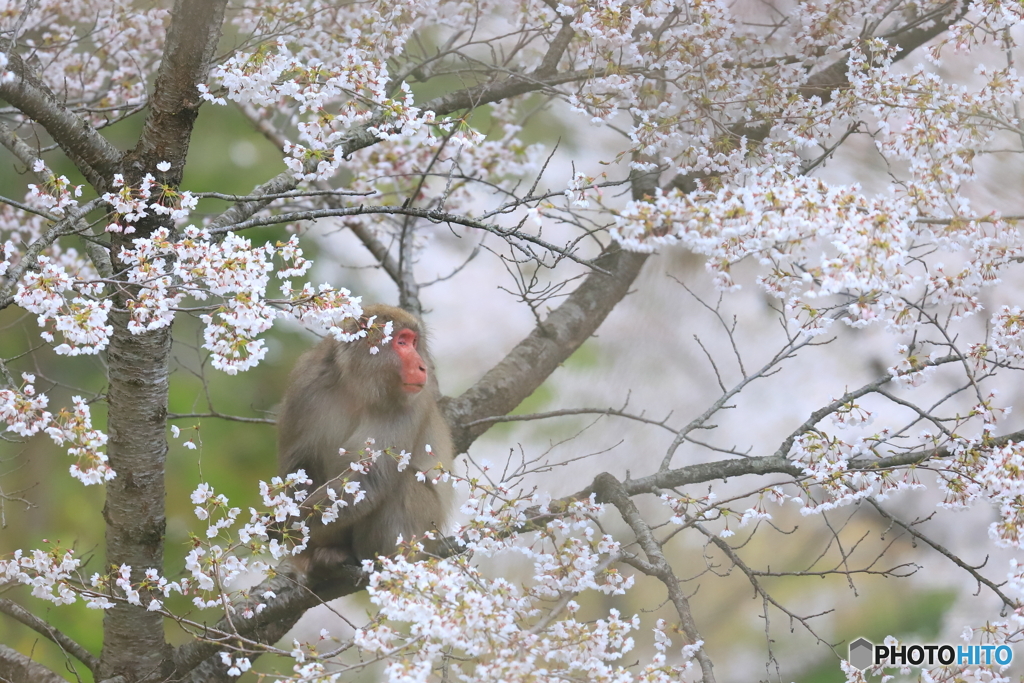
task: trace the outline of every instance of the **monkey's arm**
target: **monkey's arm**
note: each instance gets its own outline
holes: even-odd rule
[[[439,408],[436,403],[432,403],[425,416],[424,422],[417,438],[417,443],[423,445],[424,449],[416,449],[410,466],[419,471],[429,471],[439,466],[446,470],[451,469],[455,456],[454,447],[450,431]],[[429,454],[425,449],[429,445],[430,449]]]
[[[334,525],[347,526],[373,513],[395,486],[398,472],[394,462],[386,456],[381,456],[378,462],[371,464],[365,473],[346,468],[318,486],[318,482],[324,480],[312,475],[315,487],[301,504],[311,526],[321,526],[323,512],[333,508],[332,516],[336,514],[337,519],[330,524]]]

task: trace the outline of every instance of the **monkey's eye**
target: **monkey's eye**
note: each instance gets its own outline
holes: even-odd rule
[[[403,347],[410,346],[417,347],[418,335],[413,331],[406,329],[397,334],[394,339],[393,345]]]

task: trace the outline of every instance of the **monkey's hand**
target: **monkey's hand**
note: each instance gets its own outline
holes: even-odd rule
[[[373,511],[379,501],[389,489],[378,472],[376,467],[367,472],[347,472],[332,479],[313,490],[301,505],[307,523],[313,526],[340,523],[347,526],[365,517]]]

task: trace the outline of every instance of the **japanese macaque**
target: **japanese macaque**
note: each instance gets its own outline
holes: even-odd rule
[[[332,567],[394,553],[399,535],[406,541],[432,530],[443,530],[452,504],[452,487],[429,481],[440,474],[436,467],[450,468],[454,455],[450,432],[438,406],[439,390],[420,320],[400,309],[383,305],[365,307],[363,325],[375,317],[366,337],[350,342],[339,342],[330,336],[300,358],[292,372],[278,420],[279,473],[283,476],[303,468],[313,483],[302,506],[311,533],[307,549],[296,560],[297,569],[315,577],[329,574]],[[324,525],[321,513],[336,499],[343,499],[349,504],[337,509],[337,519]],[[357,482],[366,499],[353,502],[357,494],[345,493],[345,485]],[[364,460],[370,451],[384,451],[373,463]],[[354,471],[350,465],[363,460],[366,472]],[[382,345],[388,322],[392,339]],[[427,472],[426,481],[418,481],[417,472]]]

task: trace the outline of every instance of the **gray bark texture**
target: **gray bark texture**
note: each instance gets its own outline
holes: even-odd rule
[[[169,327],[139,335],[128,331],[126,313],[110,316],[114,330],[108,352],[108,453],[117,477],[108,484],[104,516],[106,523],[106,557],[108,566],[131,565],[133,582],[143,581],[146,569],[153,568],[164,574],[165,491],[164,484],[171,335]],[[121,166],[127,182],[133,185],[164,160],[172,164],[165,181],[176,186],[180,179],[200,101],[195,85],[206,80],[216,45],[220,37],[226,0],[176,0],[162,59],[143,132],[136,148],[124,156]],[[104,641],[99,670],[99,679],[120,676],[131,682],[164,680],[172,669],[172,648],[165,640],[163,616],[136,606],[119,604],[104,614]],[[136,225],[136,234],[111,240],[115,254],[134,237],[147,236],[160,227],[173,227],[166,218],[152,216]],[[115,297],[117,307],[124,308],[130,291],[119,291]]]
[[[0,680],[4,683],[66,683],[65,679],[44,666],[35,662],[30,658],[7,646],[0,644]]]
[[[154,568],[163,573],[164,509],[164,472],[167,449],[165,422],[169,387],[168,360],[172,338],[168,328],[137,336],[128,331],[126,314],[114,314],[112,320],[114,331],[108,351],[109,379],[108,456],[117,476],[107,484],[107,495],[103,514],[106,525],[106,554],[108,566],[131,565],[133,582],[143,580],[145,569]],[[140,674],[138,680],[154,680],[169,654],[169,646],[164,639],[163,616],[134,606],[120,603],[106,611],[104,617],[104,643],[100,669],[102,678],[130,671]]]

